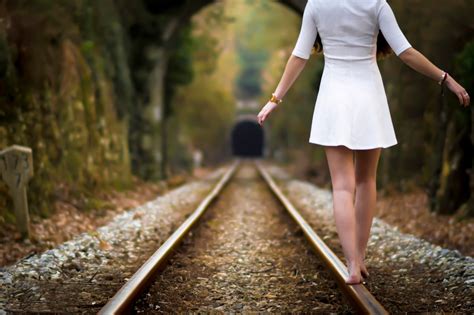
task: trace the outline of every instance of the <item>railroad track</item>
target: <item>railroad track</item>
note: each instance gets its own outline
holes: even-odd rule
[[[164,270],[169,259],[185,238],[188,233],[201,221],[200,219],[232,180],[242,161],[237,159],[225,172],[213,189],[202,201],[195,210],[182,224],[118,291],[101,310],[98,314],[118,314],[129,313],[132,309],[134,304],[154,281],[159,273]],[[340,260],[322,240],[300,214],[285,195],[262,164],[258,161],[253,161],[254,165],[259,174],[278,201],[284,208],[299,227],[314,250],[338,284],[338,286],[347,298],[357,313],[372,314],[389,314],[384,308],[367,289],[363,284],[353,285],[347,285],[344,280],[347,276],[347,270],[345,266]]]

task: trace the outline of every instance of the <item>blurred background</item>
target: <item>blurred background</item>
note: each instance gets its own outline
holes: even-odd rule
[[[289,168],[295,176],[309,180],[323,187],[330,188],[330,180],[323,148],[308,142],[311,119],[324,63],[323,55],[313,54],[305,69],[280,106],[261,129],[254,118],[276,87],[299,33],[305,0],[258,1],[158,0],[0,0],[0,150],[14,144],[32,147],[35,173],[28,186],[29,211],[36,222],[71,207],[80,212],[111,207],[107,194],[136,190],[139,186],[151,196],[161,188],[158,183],[192,175],[199,169],[214,167],[230,160],[235,155],[261,155]],[[473,109],[460,107],[455,96],[447,92],[443,100],[437,83],[413,71],[393,54],[379,61],[398,141],[396,146],[383,150],[377,179],[380,196],[419,192],[432,214],[450,215],[462,221],[474,216],[474,176],[472,172],[474,133]],[[468,0],[392,1],[390,2],[401,28],[412,45],[474,93],[474,2]],[[0,181],[0,218],[5,240],[16,232],[8,226],[14,223],[13,204],[6,184]]]

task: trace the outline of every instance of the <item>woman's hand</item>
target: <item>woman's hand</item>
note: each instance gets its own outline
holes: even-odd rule
[[[284,72],[276,89],[275,90],[274,94],[278,95],[281,99],[283,97],[292,85],[303,69],[307,63],[307,59],[302,58],[295,55],[291,54],[286,64]],[[263,123],[268,116],[278,105],[277,103],[269,101],[261,110],[257,117],[258,123],[262,126]]]
[[[261,110],[257,117],[258,122],[262,127],[263,123],[270,113],[278,106],[276,103],[272,102],[268,102]]]
[[[448,76],[445,83],[448,88],[458,97],[460,104],[464,106],[465,107],[469,106],[470,102],[470,97],[466,90],[450,76],[448,74]]]
[[[399,55],[400,59],[406,64],[415,70],[437,81],[440,77],[443,71],[437,67],[422,54],[417,50],[412,47],[410,47],[403,52]],[[470,99],[469,95],[463,87],[459,84],[448,74],[444,83],[454,94],[458,97],[460,104],[466,107],[470,104]]]

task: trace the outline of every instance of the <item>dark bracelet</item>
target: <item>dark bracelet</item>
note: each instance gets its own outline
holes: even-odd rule
[[[448,74],[447,72],[444,72],[442,79],[437,83],[440,85],[444,85],[442,84],[446,81]]]

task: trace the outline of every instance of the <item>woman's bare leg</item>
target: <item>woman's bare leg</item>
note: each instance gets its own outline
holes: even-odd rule
[[[357,226],[356,232],[357,238],[357,250],[359,254],[360,267],[363,276],[368,276],[368,273],[364,263],[367,245],[369,239],[372,222],[375,213],[376,201],[376,174],[379,157],[381,152],[381,148],[375,148],[377,149],[361,150],[355,150],[355,179],[356,183],[355,210]]]
[[[349,277],[345,280],[347,284],[361,283],[360,260],[358,250],[356,226],[356,219],[353,201],[355,190],[355,177],[353,155],[353,151],[345,146],[325,146],[325,150],[330,172],[333,192],[333,204],[334,216],[337,230],[341,244],[346,260],[349,273]]]

